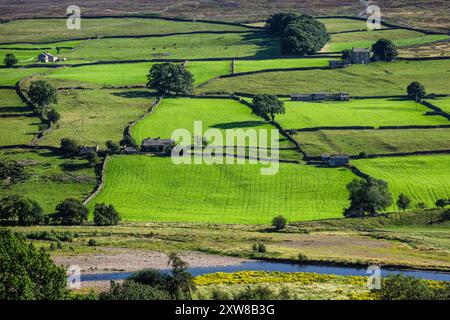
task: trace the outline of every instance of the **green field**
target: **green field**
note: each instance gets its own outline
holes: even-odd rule
[[[450,79],[450,60],[443,60],[439,61],[418,61],[412,62],[400,61],[393,63],[373,63],[369,65],[355,65],[345,69],[337,70],[320,70],[263,73],[223,79],[213,80],[207,85],[198,90],[198,92],[242,92],[256,94],[266,93],[273,94],[290,94],[320,92],[338,92],[345,91],[354,96],[393,95],[405,95],[407,86],[413,81],[419,81],[427,88],[428,92],[448,94],[450,90],[448,86]]]
[[[367,30],[367,22],[364,20],[359,20],[340,18],[321,18],[323,19],[318,19],[325,24],[328,32],[331,33],[350,31],[358,30],[365,31]],[[380,27],[385,28],[383,25]]]
[[[69,137],[79,141],[80,143],[90,145],[96,144],[103,148],[106,140],[112,140],[118,143],[122,138],[124,129],[128,124],[144,114],[154,100],[148,91],[132,90],[67,90],[69,91],[59,91],[58,104],[53,107],[61,114],[61,119],[53,130],[45,135],[44,139],[40,143],[44,145],[59,146],[61,139]]]
[[[223,132],[227,129],[265,129],[269,130],[276,129],[259,117],[251,114],[250,108],[232,99],[202,99],[180,98],[165,98],[159,106],[155,108],[155,111],[139,122],[132,128],[131,132],[134,139],[140,144],[143,139],[150,137],[170,138],[173,132],[178,129],[188,129],[194,137],[194,121],[202,121],[203,132],[210,128],[216,128]]]
[[[106,182],[100,194],[89,204],[92,209],[94,203],[104,202],[113,204],[127,221],[190,221],[224,223],[268,223],[274,215],[283,214],[292,221],[340,217],[343,208],[347,203],[347,192],[344,186],[355,176],[346,169],[319,169],[312,166],[280,164],[279,173],[271,176],[260,176],[261,165],[174,165],[169,158],[161,158],[145,156],[117,156],[107,162]]]
[[[43,208],[45,213],[50,213],[54,212],[55,206],[60,202],[67,198],[71,197],[82,200],[93,190],[96,183],[96,179],[93,168],[88,167],[86,160],[66,159],[62,157],[58,156],[47,150],[29,151],[19,149],[11,150],[0,150],[0,159],[9,159],[22,162],[30,176],[26,181],[11,185],[8,185],[1,180],[0,197],[8,195],[20,195],[28,197],[38,202]],[[62,164],[70,161],[74,166],[72,170],[64,170]]]
[[[310,156],[319,156],[324,153],[333,154],[337,154],[341,153],[353,155],[357,155],[361,152],[368,154],[386,154],[421,151],[442,150],[450,150],[450,129],[409,129],[406,130],[324,130],[309,132],[298,132],[294,135],[294,139],[300,143],[303,150]]]
[[[75,85],[80,84],[82,85],[86,83],[107,86],[145,85],[147,81],[147,75],[153,63],[126,63],[124,64],[117,64],[97,65],[77,67],[71,67],[55,69],[48,76],[49,79],[58,80],[58,85]],[[187,69],[194,74],[195,86],[218,76],[230,73],[230,61],[220,61],[206,62],[189,61]]]
[[[161,19],[123,18],[118,18],[86,19],[82,19],[81,30],[67,30],[66,19],[45,19],[19,20],[6,23],[0,25],[0,42],[41,42],[90,37],[95,38],[104,36],[123,35],[151,35],[175,33],[179,32],[183,33],[197,31],[245,31],[250,29],[244,27],[200,22],[185,22],[169,21]]]
[[[35,135],[38,133],[39,129],[40,120],[35,117],[29,116],[32,110],[28,107],[24,105],[14,90],[0,89],[0,146],[23,144],[29,144]],[[14,115],[14,117],[2,117],[2,115]]]
[[[286,113],[277,116],[276,120],[284,129],[296,129],[329,126],[372,126],[376,127],[383,126],[429,125],[438,125],[449,124],[448,120],[441,116],[426,116],[425,114],[429,109],[420,104],[416,104],[414,101],[393,99],[366,99],[362,100],[352,100],[348,102],[301,102],[285,101]]]
[[[450,114],[450,98],[438,98],[440,99],[430,100],[426,100],[429,102],[434,105],[438,107],[443,111],[448,114]]]
[[[394,30],[371,31],[337,34],[331,35],[331,42],[326,46],[325,51],[336,52],[346,49],[359,48],[370,48],[378,39],[387,39],[393,41],[398,47],[421,44],[448,39],[448,35],[443,34],[431,35],[427,35],[420,32],[403,29],[392,29]]]
[[[429,207],[433,207],[436,200],[442,198],[446,199],[450,198],[450,156],[446,155],[440,156],[422,156],[383,158],[353,161],[352,164],[365,173],[377,178],[387,181],[394,198],[396,200],[400,193],[404,193],[412,199],[414,205],[420,202],[425,202]],[[398,210],[395,204],[391,209]]]
[[[182,59],[205,58],[230,57],[246,57],[248,56],[266,58],[280,55],[279,43],[274,39],[269,38],[265,33],[257,32],[251,32],[242,34],[199,34],[188,36],[173,36],[167,37],[134,39],[130,38],[112,39],[98,39],[87,41],[82,41],[78,47],[70,53],[66,55],[69,60],[103,61],[120,60],[153,59]]]
[[[10,69],[4,68],[0,68],[0,86],[13,86],[20,80],[25,77],[36,74],[42,74],[48,71],[48,69],[44,68],[14,68]]]
[[[258,60],[235,60],[235,73],[248,72],[261,70],[268,69],[280,69],[295,68],[318,67],[328,67],[329,65],[330,58],[302,58],[298,59],[280,59]]]

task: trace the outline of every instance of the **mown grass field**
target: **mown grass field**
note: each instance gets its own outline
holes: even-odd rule
[[[20,144],[29,144],[35,135],[38,133],[40,121],[37,117],[28,116],[33,111],[25,105],[24,105],[14,90],[0,89],[0,146]],[[4,115],[14,115],[14,117],[1,117]]]
[[[10,68],[12,69],[6,68],[0,68],[0,85],[3,86],[13,86],[21,79],[31,75],[37,74],[41,74],[45,73],[48,69],[44,68]]]
[[[171,21],[160,19],[126,18],[104,18],[100,19],[83,19],[81,29],[77,30],[67,30],[66,19],[39,19],[11,21],[0,26],[0,42],[44,42],[88,37],[95,38],[105,36],[124,35],[128,36],[137,35],[152,35],[201,31],[245,31],[250,29],[245,27],[208,23],[187,21],[189,22]]]
[[[421,151],[442,150],[450,150],[450,129],[409,129],[407,130],[324,130],[310,132],[297,132],[294,136],[295,140],[301,144],[302,150],[311,156],[320,156],[324,153],[333,154],[337,154],[341,153],[353,155],[357,155],[361,152],[368,154],[386,154]]]
[[[61,157],[47,150],[42,150],[30,151],[19,149],[13,149],[9,150],[0,150],[0,159],[10,159],[16,161],[20,161],[25,167],[30,176],[26,181],[14,184],[8,184],[3,181],[1,182],[0,197],[8,195],[20,195],[28,197],[38,202],[44,210],[45,213],[53,213],[57,204],[67,198],[75,198],[81,201],[91,192],[96,184],[96,178],[94,173],[94,169],[89,167],[86,160],[80,160]],[[64,170],[63,164],[71,162],[71,170]]]
[[[449,124],[448,120],[441,116],[429,116],[424,114],[430,110],[422,105],[409,100],[389,99],[364,99],[362,100],[352,100],[348,102],[301,102],[285,101],[286,113],[277,116],[276,120],[283,128],[290,129],[295,129],[330,126],[372,126],[376,127],[383,126],[428,125],[438,125]]]
[[[358,48],[369,48],[378,40],[382,38],[390,40],[399,47],[404,46],[416,45],[421,44],[448,39],[448,35],[443,34],[431,35],[427,35],[420,32],[403,29],[395,29],[391,30],[380,30],[349,33],[337,34],[331,35],[331,42],[326,46],[325,51],[336,52],[347,49]]]
[[[68,59],[73,60],[99,61],[152,59],[181,59],[231,57],[257,57],[266,58],[280,55],[279,43],[274,39],[268,37],[266,33],[258,32],[250,32],[242,34],[199,34],[187,36],[183,35],[155,38],[129,39],[131,38],[111,39],[98,39],[87,41],[81,41],[80,45],[67,56]]]
[[[292,94],[314,92],[336,92],[345,91],[354,96],[395,95],[405,95],[407,86],[414,80],[421,82],[429,92],[445,94],[449,92],[448,82],[450,82],[450,59],[440,61],[423,61],[413,62],[400,61],[393,63],[374,63],[364,66],[358,64],[342,70],[322,70],[319,74],[317,70],[305,71],[279,72],[263,73],[223,79],[213,80],[207,85],[198,90],[198,92],[242,92],[256,94],[264,93],[275,94]]]
[[[58,104],[53,106],[61,115],[60,120],[53,130],[46,134],[40,144],[44,145],[59,146],[61,139],[69,137],[87,145],[98,145],[103,148],[106,141],[112,140],[118,143],[123,138],[123,131],[126,126],[143,114],[151,105],[154,99],[148,91],[136,90],[68,90],[59,92]]]
[[[57,80],[59,85],[81,85],[90,84],[106,86],[114,86],[145,85],[147,82],[147,76],[151,67],[154,63],[133,63],[115,64],[95,65],[76,67],[59,68],[51,72],[48,76],[49,79]],[[187,69],[193,74],[195,82],[194,86],[221,75],[225,75],[230,73],[230,61],[199,61],[188,61]]]
[[[331,33],[350,31],[359,30],[363,31],[367,31],[367,22],[363,20],[359,20],[340,18],[321,18],[323,19],[318,19],[323,23],[324,23],[326,27],[328,32]],[[386,27],[382,25],[382,30]]]
[[[145,156],[118,156],[109,160],[107,164],[105,185],[101,192],[89,205],[92,209],[94,204],[103,202],[113,204],[122,215],[125,221],[172,221],[226,223],[269,223],[275,214],[283,214],[292,221],[340,217],[343,208],[347,203],[347,192],[344,186],[355,176],[346,169],[319,169],[314,167],[281,163],[278,174],[270,176],[260,176],[260,168],[265,165],[174,165],[170,158],[161,158]]]
[[[450,198],[450,156],[446,155],[438,155],[434,156],[420,156],[384,158],[352,161],[352,164],[365,173],[388,182],[390,191],[396,201],[400,193],[404,193],[411,198],[413,206],[420,202],[424,202],[430,207],[434,207],[434,203],[441,198],[447,199]],[[398,210],[397,206],[394,204],[391,209]]]
[[[172,98],[164,98],[160,105],[155,108],[154,112],[148,115],[134,126],[131,131],[133,137],[139,145],[143,139],[153,137],[170,138],[175,130],[180,129],[187,129],[193,136],[198,134],[194,132],[194,121],[201,121],[203,130],[200,135],[210,128],[219,129],[223,134],[225,140],[225,129],[253,129],[257,130],[264,129],[269,131],[275,128],[256,115],[251,115],[251,109],[237,101],[230,99],[212,99]],[[225,143],[210,141],[215,145],[226,145]],[[284,146],[288,143],[283,141],[279,144]],[[185,141],[179,143],[186,144]]]
[[[261,70],[268,69],[281,69],[296,68],[319,67],[328,67],[330,58],[302,58],[298,59],[279,59],[257,60],[235,60],[235,73],[248,72]]]

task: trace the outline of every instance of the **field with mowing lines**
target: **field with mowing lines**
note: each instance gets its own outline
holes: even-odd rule
[[[294,139],[300,143],[303,150],[310,156],[320,156],[324,153],[333,154],[337,154],[341,153],[353,155],[359,155],[360,152],[366,152],[366,154],[386,154],[421,151],[442,150],[450,150],[450,129],[410,129],[406,130],[325,130],[310,132],[298,132],[294,135]]]
[[[427,35],[420,32],[402,29],[392,29],[394,30],[373,31],[369,31],[350,33],[337,34],[331,35],[331,42],[326,46],[325,51],[336,52],[346,49],[359,48],[369,48],[378,40],[382,38],[392,40],[398,47],[421,44],[448,39],[448,35],[443,34],[431,35]]]
[[[340,70],[320,70],[281,72],[262,73],[231,78],[213,80],[207,85],[199,89],[198,92],[225,92],[229,93],[238,92],[257,94],[265,93],[274,94],[292,94],[314,92],[338,92],[345,91],[354,96],[395,95],[405,95],[407,86],[414,80],[422,83],[427,88],[428,92],[448,94],[450,90],[447,83],[450,83],[450,60],[443,60],[439,61],[400,61],[393,63],[373,63],[369,65],[356,65]]]
[[[128,124],[144,114],[154,100],[148,91],[132,90],[69,90],[59,92],[58,104],[53,107],[61,114],[61,119],[55,129],[48,133],[40,143],[44,145],[59,146],[61,138],[69,137],[79,141],[80,143],[89,145],[98,144],[102,149],[107,140],[112,140],[118,143],[122,138],[124,129]]]
[[[98,61],[152,59],[182,59],[205,58],[232,57],[257,57],[266,58],[280,55],[279,43],[274,39],[268,37],[265,33],[257,32],[250,32],[242,34],[198,34],[189,36],[175,36],[155,38],[129,39],[96,39],[88,41],[81,41],[80,45],[69,54],[67,54],[68,59],[75,60]]]
[[[365,99],[363,100],[352,100],[348,102],[301,102],[285,101],[286,113],[277,116],[276,120],[284,129],[298,129],[315,127],[334,126],[372,126],[376,127],[383,126],[429,125],[439,125],[450,124],[447,119],[438,115],[428,116],[424,114],[430,110],[421,104],[417,104],[413,101],[393,99]]]
[[[69,159],[58,156],[47,150],[42,150],[30,151],[19,149],[14,149],[10,150],[0,150],[0,159],[10,159],[16,161],[24,161],[26,170],[31,176],[26,181],[11,185],[6,185],[2,180],[0,191],[0,197],[11,195],[22,195],[30,198],[38,202],[43,208],[45,213],[53,213],[56,205],[65,199],[71,197],[82,200],[92,191],[96,183],[96,178],[94,173],[94,169],[89,167],[86,160]],[[65,162],[69,162],[73,165],[71,170],[64,170],[62,166]]]
[[[450,156],[446,155],[438,156],[418,156],[370,159],[353,161],[352,164],[365,173],[377,178],[387,181],[394,198],[396,200],[401,192],[413,199],[412,207],[420,202],[424,202],[430,207],[434,207],[434,203],[441,198],[450,199]],[[398,210],[397,206],[394,204],[391,209]]]
[[[165,98],[160,105],[155,108],[155,111],[139,122],[132,128],[131,132],[133,137],[139,145],[144,138],[153,137],[170,138],[173,132],[178,129],[188,129],[194,137],[194,121],[202,121],[203,132],[210,128],[216,128],[223,132],[227,129],[265,129],[270,130],[275,128],[256,115],[252,115],[250,108],[232,99],[202,99],[180,98]],[[279,146],[288,144],[282,141]],[[211,142],[216,145],[221,145],[221,143]]]
[[[126,86],[145,85],[147,82],[147,76],[153,63],[131,63],[119,64],[97,65],[77,67],[60,68],[53,71],[48,75],[48,78],[58,80],[58,83],[65,85],[74,84],[81,84],[86,83],[107,86]],[[187,69],[194,74],[195,86],[221,75],[230,74],[230,61],[212,61],[198,62],[194,61],[188,63]]]
[[[440,109],[448,114],[450,114],[450,98],[438,98],[440,99],[431,100],[427,100],[427,101],[436,106],[440,108]]]
[[[28,106],[24,105],[14,90],[0,89],[0,146],[19,144],[29,144],[35,135],[38,133],[40,121],[37,117],[26,116],[32,111]],[[15,117],[2,117],[2,115],[15,115]]]
[[[302,58],[298,59],[280,59],[258,60],[235,60],[235,73],[248,72],[261,70],[268,69],[280,69],[295,68],[318,67],[328,67],[329,65],[330,58]]]
[[[6,68],[0,68],[0,86],[13,86],[20,80],[25,77],[35,74],[42,74],[48,71],[48,69],[44,68],[14,68],[10,69]]]
[[[281,164],[278,174],[270,176],[260,176],[260,165],[174,165],[170,158],[161,158],[145,156],[116,156],[109,160],[107,165],[105,186],[100,193],[89,205],[92,209],[94,203],[104,202],[113,204],[127,221],[169,221],[231,223],[269,223],[274,215],[283,214],[291,221],[340,217],[343,207],[347,205],[347,193],[345,186],[354,176],[348,169],[319,169],[312,166]]]
[[[67,30],[66,19],[44,19],[22,20],[8,22],[0,25],[0,42],[44,42],[77,38],[81,38],[124,35],[128,36],[137,35],[181,33],[200,31],[245,31],[250,29],[244,27],[191,21],[187,22],[169,21],[161,19],[123,18],[115,19],[111,18],[93,19],[84,18],[82,22],[82,28],[79,30]]]

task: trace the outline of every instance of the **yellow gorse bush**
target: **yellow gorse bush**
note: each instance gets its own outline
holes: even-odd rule
[[[355,285],[364,285],[366,282],[366,278],[357,276],[338,276],[331,274],[304,273],[300,272],[291,273],[279,272],[252,271],[239,271],[241,272],[229,273],[225,273],[221,272],[194,277],[195,284],[200,286],[205,285],[213,285],[249,284],[268,283],[297,283],[306,285],[316,283],[323,283],[333,281]]]

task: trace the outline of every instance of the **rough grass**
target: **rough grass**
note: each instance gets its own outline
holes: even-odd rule
[[[427,35],[420,32],[403,29],[395,29],[393,30],[371,31],[337,34],[331,35],[331,42],[326,46],[325,51],[330,51],[334,52],[341,51],[345,49],[360,48],[369,48],[378,40],[382,38],[390,40],[399,47],[429,43],[430,42],[448,39],[448,35]]]
[[[392,95],[405,95],[407,86],[413,81],[418,81],[424,84],[428,92],[439,93],[449,93],[450,89],[447,84],[450,80],[450,60],[428,61],[410,62],[400,61],[393,63],[373,63],[369,65],[357,65],[341,70],[321,70],[263,73],[224,79],[214,80],[197,91],[202,92],[243,92],[255,94],[265,93],[274,94],[290,94],[314,92],[335,92],[346,91],[355,96]]]
[[[326,58],[305,58],[303,59],[281,59],[259,60],[239,60],[235,61],[235,73],[256,71],[260,70],[269,69],[280,69],[295,68],[318,67],[327,67],[332,59]]]
[[[186,36],[175,36],[155,38],[129,39],[98,39],[87,41],[82,41],[80,45],[66,56],[70,60],[102,61],[121,60],[154,59],[181,59],[231,57],[257,57],[266,58],[280,55],[279,42],[276,40],[268,37],[266,33],[258,32],[251,32],[243,34],[201,34]]]
[[[306,220],[336,217],[340,217],[343,208],[347,203],[347,192],[344,186],[355,176],[346,169],[321,169],[309,166],[285,164],[281,163],[278,174],[270,176],[260,176],[261,165],[193,165],[174,165],[170,158],[158,158],[146,156],[117,156],[107,162],[106,183],[101,192],[89,205],[92,209],[94,203],[103,202],[113,204],[126,221],[182,221],[224,223],[269,223],[274,215],[282,214],[291,220]]]
[[[421,156],[386,158],[353,161],[353,165],[365,173],[377,178],[387,181],[394,198],[396,200],[400,193],[404,193],[413,201],[412,205],[422,202],[426,203],[429,207],[433,207],[437,199],[443,198],[447,199],[450,198],[450,172],[448,169],[450,166],[450,156],[446,155],[439,156]],[[394,203],[391,209],[396,210],[398,209]]]
[[[155,63],[127,63],[123,64],[96,65],[77,67],[60,68],[55,70],[48,75],[48,78],[60,81],[65,85],[74,84],[81,84],[86,83],[107,86],[112,86],[145,85],[147,82],[147,76],[151,67]],[[230,73],[230,61],[198,62],[194,61],[188,63],[187,69],[193,74],[195,81],[195,86],[218,76]]]
[[[46,135],[40,143],[43,145],[59,146],[61,139],[69,137],[79,141],[80,143],[90,145],[98,145],[103,148],[106,141],[111,140],[118,142],[122,139],[124,129],[128,124],[136,119],[143,114],[151,105],[154,99],[148,91],[136,90],[68,90],[59,92],[59,100],[57,105],[53,106],[61,115],[61,119],[54,129]]]
[[[109,19],[82,19],[81,30],[67,30],[66,19],[45,19],[23,20],[8,22],[0,26],[0,42],[43,42],[79,38],[125,35],[127,36],[140,35],[151,35],[192,32],[197,31],[245,31],[250,29],[244,27],[198,22],[185,22],[169,21],[157,19],[121,18]]]
[[[353,155],[357,155],[361,152],[368,154],[387,154],[419,151],[442,150],[450,150],[450,129],[421,129],[419,130],[411,129],[409,130],[341,130],[337,131],[331,130],[325,130],[310,132],[297,132],[294,137],[301,145],[303,151],[312,156],[319,156],[324,153],[333,154],[337,154],[341,153]]]
[[[290,129],[297,129],[313,127],[332,126],[394,126],[417,125],[432,125],[449,124],[448,120],[441,116],[427,116],[425,114],[429,109],[420,104],[416,104],[414,101],[393,99],[366,99],[362,100],[352,100],[348,102],[301,102],[285,101],[286,113],[277,116],[276,120],[283,128]]]
[[[35,135],[38,133],[40,121],[37,117],[28,116],[32,111],[30,108],[24,105],[14,90],[0,89],[0,146],[23,144],[29,144]],[[2,117],[2,115],[15,115],[15,117]]]
[[[251,114],[251,109],[244,105],[232,99],[202,99],[180,98],[165,98],[160,105],[155,108],[154,112],[150,114],[134,126],[131,131],[133,138],[140,144],[143,139],[151,137],[171,138],[173,132],[178,129],[188,129],[192,136],[203,136],[203,133],[210,128],[219,129],[225,138],[225,129],[254,129],[258,130],[262,129],[269,130],[276,129],[259,117]],[[203,132],[198,133],[194,132],[194,121],[202,121]],[[216,145],[227,145],[225,143],[210,141]],[[187,144],[184,140],[181,144]]]
[[[58,203],[70,197],[82,200],[92,191],[96,183],[94,169],[87,166],[86,160],[66,159],[46,150],[29,151],[18,149],[0,151],[0,159],[10,159],[16,161],[24,161],[27,173],[30,173],[30,178],[23,182],[11,185],[8,185],[2,182],[0,190],[0,197],[8,195],[20,195],[28,197],[38,202],[43,208],[45,213],[52,213]],[[64,171],[61,166],[64,163],[70,161],[73,165],[74,170]]]

